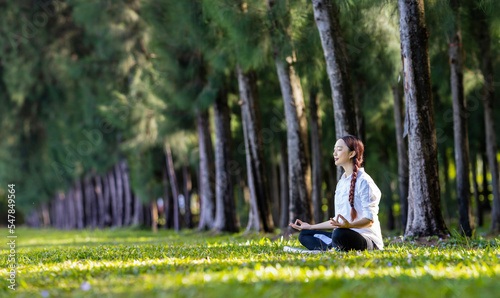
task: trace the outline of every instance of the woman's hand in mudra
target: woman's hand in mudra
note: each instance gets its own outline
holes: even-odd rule
[[[333,227],[338,228],[350,228],[351,226],[351,225],[348,220],[345,219],[342,215],[338,214],[336,219],[330,218],[331,224]],[[340,218],[342,221],[342,222],[339,220]]]
[[[295,229],[300,231],[302,230],[306,230],[310,229],[311,225],[305,222],[302,222],[302,221],[298,219],[294,222],[296,223],[291,223],[288,225]]]

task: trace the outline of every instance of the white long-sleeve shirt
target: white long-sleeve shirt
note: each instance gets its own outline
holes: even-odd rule
[[[363,218],[367,218],[374,221],[371,227],[361,229],[351,228],[351,230],[355,231],[374,242],[378,249],[382,250],[384,246],[381,233],[380,223],[378,218],[379,204],[381,197],[381,192],[373,180],[364,170],[364,168],[359,168],[355,187],[354,202],[354,206],[357,212],[357,217],[355,221]],[[349,200],[349,194],[352,174],[345,178],[345,173],[338,182],[335,193],[335,219],[338,214],[340,214],[350,222],[353,222],[350,215],[351,211]]]

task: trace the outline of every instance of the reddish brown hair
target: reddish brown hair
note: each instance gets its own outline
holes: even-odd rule
[[[357,217],[357,212],[354,206],[354,197],[355,185],[357,178],[358,174],[358,170],[361,166],[363,161],[364,146],[359,138],[351,135],[347,135],[342,138],[350,150],[349,152],[355,151],[356,153],[352,159],[353,165],[353,171],[351,180],[351,184],[349,194],[349,201],[351,208],[351,222]]]

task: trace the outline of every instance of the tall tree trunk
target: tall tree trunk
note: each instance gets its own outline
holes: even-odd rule
[[[42,213],[43,227],[49,227],[51,224],[49,210],[47,203],[42,203],[41,207],[42,209]],[[75,216],[77,226],[75,227],[79,228],[78,222],[78,218],[79,217]],[[76,196],[75,199],[75,211],[77,211],[76,202]]]
[[[474,229],[474,221],[472,213],[470,193],[469,168],[469,154],[466,104],[464,92],[463,77],[463,66],[464,62],[463,55],[460,20],[460,0],[452,0],[450,4],[454,10],[455,14],[455,30],[450,41],[449,54],[451,67],[450,71],[451,75],[451,83],[453,106],[455,157],[457,194],[459,209],[460,232],[470,237]]]
[[[164,228],[169,229],[174,227],[174,206],[173,199],[169,190],[170,186],[171,188],[169,177],[169,173],[168,164],[167,162],[165,166],[163,169],[163,174],[164,196],[163,200],[164,204],[163,207],[163,211],[165,218],[165,224]]]
[[[143,219],[142,216],[143,211],[143,207],[142,202],[139,196],[135,195],[133,195],[133,206],[132,224],[133,226],[137,226],[141,224]]]
[[[103,188],[103,205],[102,203],[103,209],[103,226],[106,227],[110,226],[112,222],[111,221],[111,191],[108,176],[108,174],[104,174],[104,176],[100,178],[102,183],[101,184]]]
[[[287,130],[288,163],[289,185],[289,199],[290,203],[289,212],[289,220],[300,219],[304,221],[309,221],[313,220],[312,215],[312,206],[307,185],[310,176],[308,174],[307,155],[305,154],[306,144],[301,136],[301,129],[296,107],[298,105],[291,88],[291,79],[299,80],[295,77],[293,67],[276,58],[275,63],[277,68],[284,101]],[[288,232],[293,232],[290,228]]]
[[[70,224],[69,207],[69,200],[66,194],[60,191],[58,194],[60,202],[61,208],[62,221],[63,223],[62,225],[63,229],[70,229]]]
[[[125,226],[129,226],[131,224],[132,204],[132,195],[130,186],[129,169],[127,163],[125,159],[124,159],[119,163],[121,168],[122,173],[122,177],[124,189],[124,199],[123,201],[124,203],[123,214],[124,212],[123,223]]]
[[[117,222],[116,220],[118,211],[117,202],[118,201],[117,194],[117,190],[114,171],[112,168],[108,173],[107,178],[108,176],[108,183],[110,191],[110,198],[111,216],[110,220],[112,228],[117,226]]]
[[[289,181],[288,164],[287,149],[286,142],[282,141],[280,149],[280,161],[279,165],[280,177],[280,191],[281,189],[280,196],[281,205],[280,218],[280,223],[279,225],[282,230],[288,228],[289,220],[290,220],[289,215],[290,214],[289,209],[290,204],[289,203],[289,187],[288,185]]]
[[[95,190],[97,198],[97,208],[98,226],[100,229],[104,228],[105,213],[104,200],[103,188],[102,179],[99,175],[94,176],[95,184]]]
[[[238,64],[237,69],[237,73],[241,103],[241,107],[244,135],[246,153],[248,184],[250,191],[251,200],[254,201],[257,208],[257,221],[254,222],[259,225],[251,227],[257,231],[272,232],[274,228],[271,211],[269,189],[267,181],[264,158],[264,153],[262,137],[262,128],[255,72],[251,71],[245,73]]]
[[[178,205],[179,199],[179,191],[178,187],[177,178],[175,172],[173,161],[171,150],[168,142],[165,142],[165,154],[167,166],[170,185],[172,191],[173,205],[173,213],[174,227],[175,231],[180,231],[180,224],[179,203]]]
[[[398,155],[398,177],[401,220],[401,229],[404,234],[407,223],[408,207],[408,192],[409,180],[408,157],[407,143],[403,135],[404,131],[403,126],[404,113],[403,104],[403,92],[401,83],[392,87],[394,103],[394,113],[396,134]]]
[[[152,232],[155,233],[159,232],[158,231],[158,209],[156,199],[152,199],[150,202],[150,211]]]
[[[227,92],[223,86],[218,92],[214,105],[214,113],[216,136],[215,164],[216,186],[216,211],[214,229],[219,231],[238,232],[236,216],[235,203],[231,171],[231,146],[230,113],[227,100]]]
[[[262,224],[259,215],[258,207],[256,199],[252,198],[252,194],[256,192],[255,188],[255,184],[253,175],[248,175],[247,182],[248,180],[249,208],[249,213],[247,226],[245,232],[248,232],[252,230],[261,231]],[[237,193],[245,197],[244,181],[240,181],[242,182],[238,184],[240,189]],[[252,167],[249,163],[249,159],[247,159],[247,167]],[[245,141],[247,144],[247,140],[245,137]]]
[[[84,227],[84,222],[83,201],[83,193],[82,184],[80,179],[76,179],[75,190],[75,207],[76,213],[77,229],[83,229]]]
[[[123,177],[119,163],[118,162],[115,166],[115,171],[116,193],[116,210],[115,208],[116,213],[113,214],[115,225],[115,226],[120,227],[123,225]]]
[[[500,201],[499,178],[499,170],[497,156],[497,149],[494,118],[494,78],[493,57],[491,49],[490,30],[486,15],[481,7],[475,2],[470,2],[472,6],[472,14],[475,21],[475,36],[480,50],[481,70],[484,79],[483,94],[482,98],[484,110],[485,129],[486,135],[486,150],[488,158],[488,165],[492,179],[493,199],[491,229],[492,232],[500,232]]]
[[[480,227],[482,227],[484,223],[483,209],[482,206],[479,196],[479,188],[477,180],[477,156],[476,154],[472,154],[473,157],[471,162],[472,174],[474,193],[476,211],[477,225]]]
[[[193,228],[192,218],[191,205],[191,193],[192,187],[191,176],[189,172],[189,165],[187,159],[184,163],[183,168],[183,188],[185,203],[185,210],[184,219],[186,226],[186,228],[190,229]]]
[[[356,103],[352,87],[351,77],[347,55],[341,30],[338,17],[339,9],[332,0],[312,0],[315,19],[321,40],[327,68],[327,72],[330,82],[335,118],[336,137],[340,138],[345,135],[349,134],[353,135],[358,133],[356,111]],[[337,171],[338,175],[337,179],[340,179],[341,172]]]
[[[409,205],[406,235],[413,236],[444,235],[447,229],[442,214],[440,203],[440,191],[437,158],[437,144],[433,105],[427,40],[428,32],[425,26],[425,16],[423,0],[398,0],[400,19],[400,34],[404,75],[404,88],[406,97],[409,144],[409,190],[408,205]]]
[[[318,115],[318,110],[319,100],[318,91],[316,88],[312,88],[310,92],[310,98],[309,102],[310,112],[311,145],[312,161],[312,200],[314,220],[317,223],[324,221],[324,215],[322,209],[322,167],[321,144],[321,120]]]
[[[271,162],[271,170],[270,174],[271,178],[271,198],[273,222],[275,227],[280,227],[280,209],[281,211],[280,202],[280,196],[279,181],[278,170],[279,166]],[[271,160],[274,160],[276,155],[274,147],[271,144],[271,156],[272,156]]]
[[[95,175],[94,174],[91,178],[90,176],[90,184],[92,188],[92,192],[91,211],[91,217],[92,227],[98,227],[98,199],[96,191],[96,186],[94,182],[94,177]]]
[[[214,155],[212,142],[210,132],[209,118],[208,111],[201,112],[197,110],[197,123],[199,142],[200,165],[199,168],[199,177],[200,183],[199,187],[200,205],[200,216],[198,230],[212,229],[213,225],[215,208],[215,203],[214,186],[210,178],[215,176],[215,172]]]
[[[96,195],[94,186],[92,181],[92,177],[88,175],[87,179],[86,177],[84,182],[85,196],[84,202],[85,210],[85,223],[87,227],[95,228],[97,225],[97,221],[95,217],[94,208],[94,204],[96,204]]]
[[[302,219],[300,220],[309,221],[313,220],[312,216],[311,191],[311,173],[309,151],[307,132],[307,120],[305,114],[305,107],[300,79],[296,74],[293,65],[295,55],[292,49],[288,57],[280,53],[283,46],[287,43],[291,43],[291,38],[288,31],[288,23],[283,26],[278,26],[277,21],[273,16],[274,9],[274,1],[269,0],[267,1],[271,18],[273,37],[274,60],[276,67],[283,99],[287,129],[288,163],[289,185],[289,220]],[[295,232],[295,230],[289,227],[285,233],[290,233]],[[278,44],[278,40],[283,40],[282,44]],[[280,33],[283,37],[278,37]]]
[[[66,198],[68,205],[67,214],[69,222],[69,224],[68,228],[71,229],[75,229],[77,225],[76,221],[75,202],[75,194],[74,189],[75,188],[71,187],[68,192],[66,196]]]

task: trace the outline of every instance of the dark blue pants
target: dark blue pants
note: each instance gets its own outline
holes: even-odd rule
[[[358,250],[365,250],[369,247],[366,239],[358,233],[350,229],[341,228],[337,228],[332,232],[328,232],[316,230],[302,230],[299,235],[299,242],[309,250],[327,250],[331,248],[334,248],[341,251]],[[329,244],[326,243],[319,238],[324,237],[318,235],[324,235],[333,241]],[[316,237],[313,235],[317,235]]]

